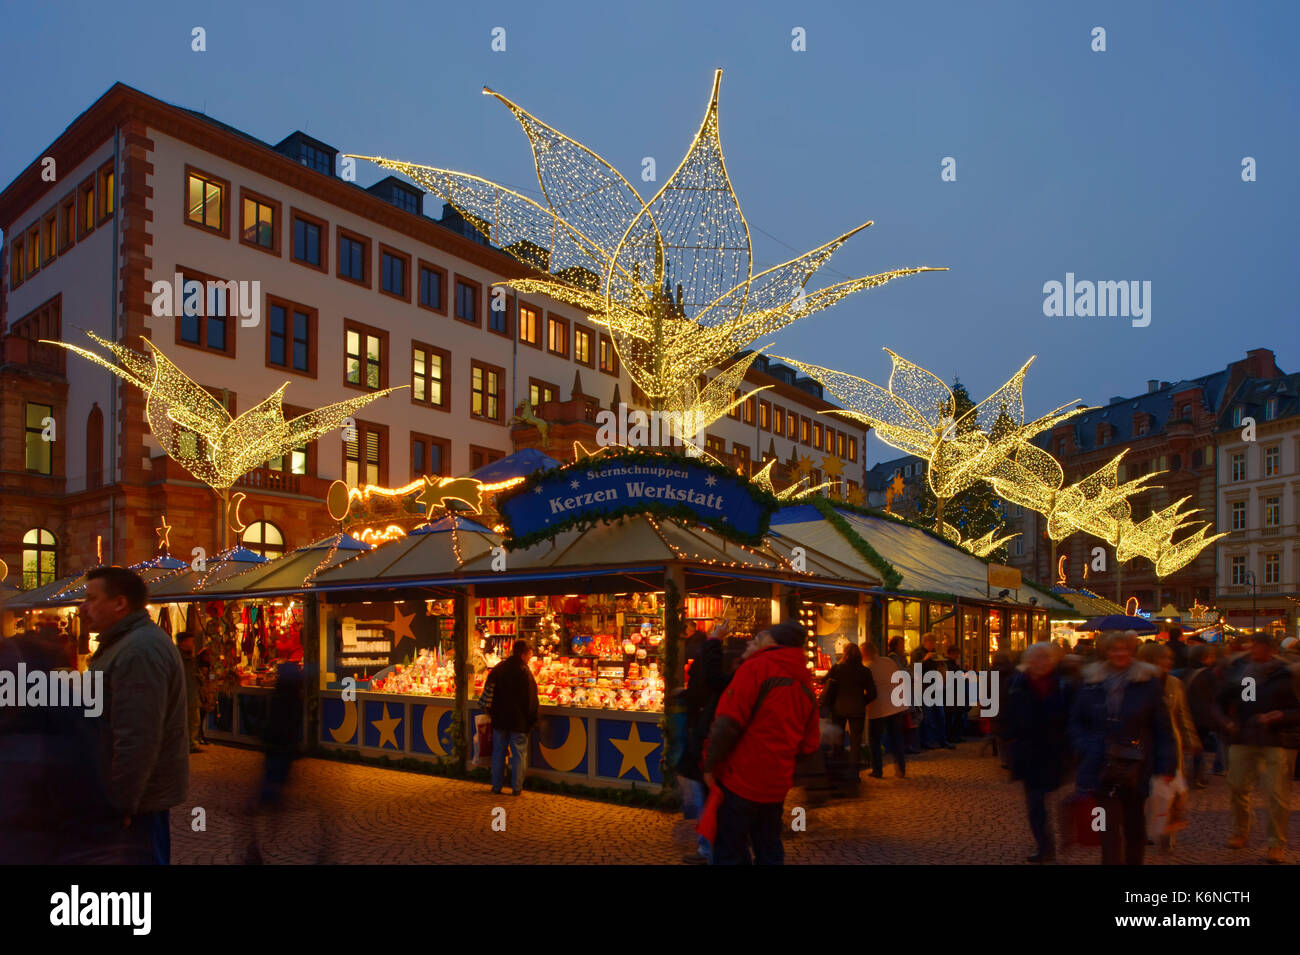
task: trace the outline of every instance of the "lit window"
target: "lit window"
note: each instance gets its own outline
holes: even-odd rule
[[[345,333],[346,345],[346,380],[349,384],[358,385],[371,390],[376,390],[382,388],[382,340],[380,336],[360,329],[348,328]]]
[[[519,336],[521,341],[536,346],[540,346],[540,311],[535,308],[521,304],[519,308]]]
[[[274,525],[268,522],[255,522],[246,528],[242,537],[243,546],[247,549],[264,557],[271,558],[281,556],[285,549],[283,536],[280,530]]]
[[[275,249],[275,234],[274,207],[258,199],[245,197],[242,204],[242,213],[241,236],[242,241],[267,249]]]
[[[428,346],[412,345],[412,400],[439,408],[445,408],[447,395],[446,376],[450,360],[450,354]]]
[[[53,452],[53,440],[46,438],[48,423],[53,421],[53,407],[46,405],[27,402],[26,407],[25,438],[25,466],[28,471],[48,475],[52,474]]]
[[[500,417],[501,372],[475,362],[472,366],[471,393],[471,415],[495,421]]]
[[[191,172],[188,176],[188,203],[187,216],[190,222],[215,231],[223,231],[224,186],[221,182]]]
[[[57,578],[57,542],[53,532],[38,528],[26,532],[22,538],[23,588],[29,590],[35,587],[54,582]]]

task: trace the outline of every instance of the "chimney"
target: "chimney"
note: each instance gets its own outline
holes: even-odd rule
[[[1149,379],[1147,382],[1148,390],[1148,394],[1156,392],[1159,387],[1159,381],[1156,379]]]

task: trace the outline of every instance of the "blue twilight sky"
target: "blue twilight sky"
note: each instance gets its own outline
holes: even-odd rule
[[[1090,403],[1144,391],[1146,378],[1173,380],[1209,373],[1254,347],[1271,347],[1285,371],[1300,370],[1295,284],[1300,243],[1300,4],[1292,2],[910,3],[649,2],[409,3],[311,2],[17,3],[0,0],[0,57],[10,81],[0,109],[0,185],[7,184],[115,80],[209,115],[273,143],[298,127],[341,149],[465,170],[536,193],[527,142],[507,110],[478,92],[489,84],[600,154],[640,185],[641,157],[655,156],[661,183],[676,165],[700,121],[714,68],[722,67],[721,129],[728,167],[754,238],[757,272],[871,218],[876,223],[840,250],[812,287],[913,264],[950,266],[860,294],[779,334],[773,351],[886,382],[889,347],[949,380],[959,374],[977,401],[1036,353],[1025,393],[1031,414],[1079,397]],[[1151,281],[1151,324],[1135,329],[1129,319],[1044,317],[1042,285],[1069,272],[1079,279]],[[957,182],[940,181],[942,158],[955,157]],[[207,52],[190,50],[194,26],[207,30]],[[1242,182],[1241,162],[1254,156],[1259,180]],[[506,52],[491,51],[491,30],[506,28]],[[1095,26],[1106,28],[1106,53],[1090,50]],[[806,29],[806,53],[790,49],[795,26]],[[897,454],[872,440],[869,461]],[[365,165],[363,185],[381,177]]]

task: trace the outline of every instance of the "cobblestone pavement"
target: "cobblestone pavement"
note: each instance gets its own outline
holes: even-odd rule
[[[261,778],[262,754],[216,744],[191,759],[191,801],[172,811],[173,861],[179,864],[225,864],[246,862],[255,843],[265,863],[460,864],[677,864],[694,840],[690,825],[667,813],[545,793],[493,796],[485,784],[325,760],[303,759],[294,765],[288,808],[279,817],[253,816],[246,811]],[[785,842],[789,864],[999,864],[1022,863],[1032,848],[1019,784],[1012,783],[993,756],[980,756],[978,742],[911,759],[907,779],[896,779],[889,765],[882,780],[863,778],[861,798],[838,800],[808,811],[806,832],[788,832]],[[1228,798],[1224,777],[1212,777],[1208,789],[1191,793],[1190,824],[1171,851],[1149,850],[1149,863],[1202,864],[1263,863],[1264,819],[1258,794],[1251,842],[1245,850],[1227,850]],[[1097,849],[1075,849],[1061,855],[1062,863],[1094,863],[1100,858]],[[206,811],[206,831],[191,830],[192,808],[198,806]],[[505,809],[505,831],[492,830],[493,810]],[[787,800],[787,815],[804,800],[797,788]],[[1297,826],[1291,824],[1291,846],[1297,846]]]

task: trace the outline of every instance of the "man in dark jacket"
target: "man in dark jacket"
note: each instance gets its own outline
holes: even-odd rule
[[[921,749],[936,749],[941,748],[956,749],[955,745],[948,740],[946,732],[946,707],[942,705],[928,705],[922,704]],[[920,644],[913,652],[912,659],[913,669],[917,663],[921,665],[923,674],[936,670],[946,675],[947,663],[944,657],[937,649],[937,637],[932,631],[928,631],[922,636]]]
[[[759,632],[752,641],[750,652],[721,696],[706,747],[703,768],[708,786],[720,788],[723,797],[718,812],[713,864],[748,864],[752,861],[758,864],[783,864],[784,854],[781,837],[784,798],[792,786],[796,759],[816,752],[820,744],[818,708],[803,648],[807,636],[803,628],[794,622],[785,622]]]
[[[727,683],[724,667],[723,636],[727,633],[728,625],[724,622],[714,627],[707,637],[698,642],[688,673],[685,694],[685,737],[682,756],[677,768],[683,789],[683,808],[687,819],[697,819],[708,796],[702,766],[704,748],[720,697]],[[707,864],[712,857],[712,847],[708,839],[699,835],[696,853],[689,854],[682,859],[689,864]],[[694,636],[706,637],[701,631]]]
[[[504,782],[505,756],[507,745],[510,751],[512,768],[512,795],[521,795],[528,736],[537,723],[539,703],[537,687],[528,665],[531,650],[527,641],[520,638],[514,642],[512,655],[492,669],[485,683],[485,694],[491,688],[492,698],[489,710],[494,735],[491,773],[493,793],[500,793]]]
[[[129,864],[170,863],[169,810],[187,797],[189,776],[187,701],[184,670],[180,654],[170,637],[150,620],[146,612],[147,588],[140,576],[122,567],[101,567],[89,572],[81,613],[90,630],[99,633],[99,645],[90,662],[90,672],[102,675],[106,705],[96,723],[100,752],[99,764],[105,790],[122,826],[106,855],[92,860]]]
[[[1084,666],[1078,694],[1072,707],[1069,728],[1070,742],[1079,759],[1076,783],[1079,791],[1093,793],[1104,812],[1104,827],[1101,831],[1102,864],[1142,865],[1146,841],[1144,806],[1153,774],[1171,782],[1176,765],[1175,743],[1157,667],[1136,660],[1137,634],[1129,631],[1105,633],[1104,660]]]
[[[1013,777],[1024,784],[1030,826],[1037,845],[1037,852],[1026,860],[1034,864],[1055,861],[1055,847],[1047,819],[1046,796],[1059,787],[1065,774],[1068,750],[1068,721],[1072,696],[1071,687],[1062,679],[1059,668],[1059,651],[1047,642],[1033,643],[1023,654],[1024,669],[1013,677],[1007,690],[1004,727],[1005,739],[1011,743],[1010,754]]]
[[[1173,654],[1173,670],[1182,670],[1188,666],[1188,654],[1189,648],[1182,638],[1182,630],[1180,626],[1174,625],[1169,628],[1167,646]]]
[[[1209,644],[1190,645],[1188,656],[1189,664],[1183,679],[1186,687],[1186,695],[1193,722],[1202,744],[1202,753],[1195,758],[1189,782],[1192,786],[1199,789],[1206,788],[1205,769],[1207,754],[1215,754],[1216,762],[1219,746],[1215,730],[1216,724],[1214,701],[1218,694],[1220,679],[1215,667],[1217,646]]]
[[[1233,834],[1227,843],[1230,848],[1243,848],[1249,835],[1251,793],[1257,776],[1262,776],[1263,788],[1268,797],[1269,843],[1266,858],[1269,863],[1285,862],[1289,813],[1289,781],[1286,774],[1287,762],[1283,733],[1300,723],[1300,704],[1297,700],[1291,669],[1275,656],[1273,638],[1265,633],[1255,634],[1250,652],[1233,663],[1226,673],[1216,698],[1216,716],[1227,737],[1229,748],[1228,781],[1231,792]]]

